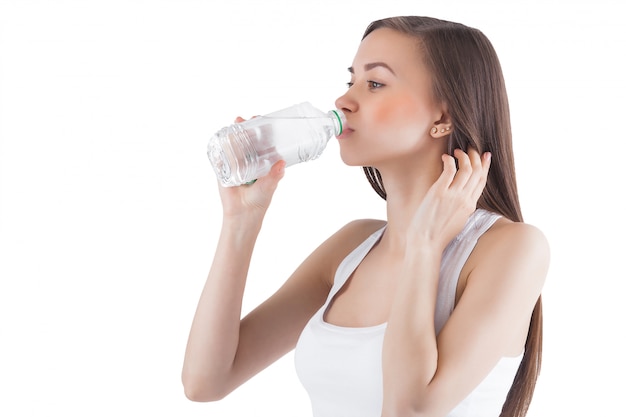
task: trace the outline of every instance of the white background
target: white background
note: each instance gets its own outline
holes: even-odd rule
[[[501,58],[511,104],[520,193],[526,221],[540,227],[551,241],[552,263],[544,294],[545,322],[544,366],[529,417],[622,415],[625,362],[623,281],[624,191],[625,18],[616,1],[306,1],[244,1],[139,0],[77,1],[0,1],[0,416],[310,416],[308,399],[295,376],[291,354],[219,403],[197,404],[184,399],[180,373],[188,330],[215,246],[221,214],[215,178],[205,153],[209,135],[238,116],[251,117],[304,101],[329,110],[349,79],[347,71],[367,23],[378,18],[407,14],[427,15],[461,22],[481,29],[492,41]],[[360,169],[343,166],[333,141],[319,160],[289,168],[266,220],[253,261],[245,306],[246,312],[274,291],[313,248],[348,220],[361,217],[384,217],[384,204],[369,187]]]

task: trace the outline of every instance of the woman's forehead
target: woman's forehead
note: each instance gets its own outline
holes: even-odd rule
[[[395,72],[402,72],[402,69],[418,70],[422,63],[419,57],[419,40],[415,37],[387,28],[382,28],[373,31],[361,41],[360,45],[354,58],[352,67],[355,73],[366,71],[368,66],[374,63],[384,63]]]

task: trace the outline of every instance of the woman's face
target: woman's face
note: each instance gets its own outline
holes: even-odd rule
[[[402,159],[415,160],[415,155],[426,146],[433,146],[434,139],[430,135],[430,131],[436,122],[443,118],[443,107],[434,100],[430,75],[421,60],[416,39],[391,29],[383,28],[370,33],[361,43],[350,69],[350,81],[348,91],[336,100],[336,107],[345,111],[348,128],[338,137],[342,158],[347,165],[379,167],[390,162],[397,163]]]

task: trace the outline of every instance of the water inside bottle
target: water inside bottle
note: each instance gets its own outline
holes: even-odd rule
[[[305,117],[301,116],[287,117],[263,117],[272,121],[262,127],[269,129],[261,135],[268,140],[262,148],[256,148],[261,159],[267,158],[270,166],[281,159],[285,161],[287,166],[311,160],[317,158],[324,149],[330,136],[334,133],[333,126],[329,125],[327,117]],[[307,123],[308,128],[303,129],[302,123]]]
[[[240,124],[231,125],[220,130],[211,138],[208,151],[209,158],[218,177],[223,185],[230,186],[246,183],[266,175],[277,161],[284,160],[287,166],[315,159],[321,155],[329,140],[335,133],[336,120],[322,113],[303,104],[298,106],[300,114],[292,115],[294,109],[287,109],[267,115],[256,117]],[[340,118],[335,110],[333,116]],[[339,126],[343,123],[339,120]]]

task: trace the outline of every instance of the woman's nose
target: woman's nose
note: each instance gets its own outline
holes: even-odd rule
[[[344,113],[347,112],[353,113],[358,109],[358,105],[352,96],[350,90],[349,90],[341,96],[336,99],[335,104],[336,108],[343,111]]]

